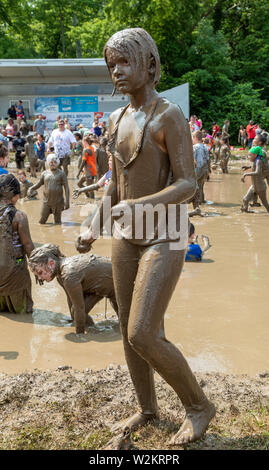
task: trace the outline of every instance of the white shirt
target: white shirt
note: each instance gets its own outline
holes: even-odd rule
[[[65,128],[62,132],[58,129],[54,129],[52,133],[48,142],[51,143],[54,148],[55,154],[60,158],[70,154],[70,144],[75,143],[76,143],[76,140],[72,132]]]

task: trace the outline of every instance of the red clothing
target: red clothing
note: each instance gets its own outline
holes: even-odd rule
[[[84,150],[82,160],[86,161],[86,169],[87,173],[91,176],[95,176],[97,175],[96,164],[95,153],[94,148],[90,146]],[[91,155],[90,153],[91,151]]]
[[[257,125],[253,125],[249,124],[246,127],[246,131],[248,135],[248,139],[254,139],[256,135],[256,132],[255,132],[257,128]]]
[[[220,128],[217,124],[212,127],[213,133],[213,138],[216,134],[216,133],[220,131]]]

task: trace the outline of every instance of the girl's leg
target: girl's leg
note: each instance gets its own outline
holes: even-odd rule
[[[254,194],[254,189],[253,185],[251,185],[248,190],[248,191],[244,197],[243,199],[243,203],[241,207],[241,211],[245,212],[249,212],[248,207],[248,206],[250,202],[253,198]]]
[[[181,445],[198,439],[204,433],[215,414],[215,406],[209,402],[182,354],[175,346],[166,339],[163,324],[164,315],[181,272],[184,262],[185,250],[178,251],[170,250],[169,243],[161,243],[144,249],[140,260],[132,297],[132,301],[128,325],[128,339],[129,343],[137,353],[170,384],[181,400],[186,412],[186,417],[179,431],[171,440],[171,444]],[[129,367],[135,377],[134,383],[142,384],[140,391],[143,402],[149,392],[143,382],[143,374],[134,361],[129,361]]]
[[[269,206],[266,195],[266,190],[262,191],[260,191],[259,190],[258,195],[261,201],[265,208],[266,208],[267,212],[269,212]]]
[[[43,203],[41,213],[41,217],[39,221],[40,224],[45,224],[51,212],[50,206],[49,208],[46,203]]]
[[[133,292],[128,328],[128,339],[134,350],[145,360],[171,385],[178,395],[186,409],[203,401],[205,396],[181,352],[171,343],[166,339],[163,327],[163,318],[172,295],[179,278],[184,262],[185,250],[178,251],[170,250],[169,243],[161,243],[145,249],[140,261]],[[137,382],[142,381],[141,371],[137,368],[134,372],[137,376]]]
[[[141,413],[129,421],[123,424],[122,427],[126,425],[133,428],[137,425],[144,424],[147,420],[157,416],[157,405],[152,368],[133,348],[129,342],[128,337],[128,323],[133,294],[134,286],[138,268],[139,260],[139,247],[130,243],[124,239],[120,240],[113,238],[112,247],[112,262],[113,278],[117,303],[118,307],[120,324],[127,363],[141,409]]]
[[[60,225],[62,223],[61,220],[62,209],[62,205],[60,205],[60,207],[57,206],[54,208],[53,209],[54,220],[55,224]]]
[[[67,177],[68,175],[68,166],[70,161],[70,157],[67,155],[65,155],[62,161],[63,170],[65,173]]]
[[[92,176],[87,176],[86,179],[86,186],[92,185],[94,182],[94,177]],[[93,199],[94,199],[94,191],[88,191],[86,194],[87,197]]]
[[[142,425],[157,414],[157,406],[153,378],[153,368],[172,386],[182,401],[187,413],[183,426],[173,439],[173,444],[178,444],[195,440],[201,436],[206,429],[215,412],[214,406],[208,401],[180,351],[164,337],[163,318],[168,304],[180,274],[184,261],[185,251],[170,251],[168,242],[147,248],[135,246],[124,240],[117,241],[113,239],[113,254],[112,259],[113,275],[118,305],[126,358],[142,412],[132,417],[122,425],[132,427],[138,425]]]

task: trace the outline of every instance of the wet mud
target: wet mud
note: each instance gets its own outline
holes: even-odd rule
[[[269,236],[269,218],[264,208],[254,208],[254,214],[241,213],[240,207],[248,186],[240,181],[242,162],[229,162],[229,174],[222,174],[218,169],[212,172],[210,179],[205,185],[205,197],[210,203],[200,206],[205,217],[192,217],[200,243],[202,234],[209,236],[212,246],[201,263],[186,263],[165,315],[166,336],[183,352],[193,370],[197,372],[211,372],[256,374],[269,368],[268,311],[269,292],[266,288],[269,257],[266,247]],[[55,280],[42,286],[36,285],[32,275],[34,307],[34,314],[0,314],[1,337],[0,358],[0,370],[10,375],[33,369],[47,370],[67,365],[78,370],[92,369],[99,370],[111,364],[126,364],[116,315],[109,302],[102,301],[90,312],[97,325],[96,329],[90,328],[83,338],[76,338],[74,326],[69,322],[70,316],[64,292]],[[94,204],[83,195],[71,202],[70,209],[62,213],[62,225],[54,225],[52,214],[45,225],[38,224],[43,199],[41,193],[36,201],[18,201],[17,208],[27,212],[32,238],[36,246],[46,243],[58,244],[66,256],[76,255],[75,241],[80,232],[81,224],[94,209]],[[111,239],[96,240],[92,252],[104,256],[111,256]],[[68,180],[72,192],[74,185],[75,163],[73,163]],[[98,191],[97,197],[101,196],[102,191]],[[33,184],[38,180],[31,178]]]

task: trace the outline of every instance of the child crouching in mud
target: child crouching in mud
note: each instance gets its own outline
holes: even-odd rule
[[[33,251],[29,260],[29,265],[37,280],[43,283],[43,281],[49,282],[55,278],[65,291],[70,312],[72,318],[75,322],[76,334],[83,334],[87,326],[94,326],[94,322],[89,313],[98,302],[105,297],[109,298],[110,302],[116,313],[118,313],[118,308],[115,296],[112,274],[112,265],[109,258],[88,254],[77,255],[66,258],[60,251],[58,246],[51,244],[46,244]]]
[[[29,257],[34,247],[30,234],[27,216],[24,212],[17,210],[15,206],[20,196],[20,184],[13,174],[0,175],[0,311],[14,313],[32,313],[33,303],[31,295],[31,281],[26,259],[26,255]]]

